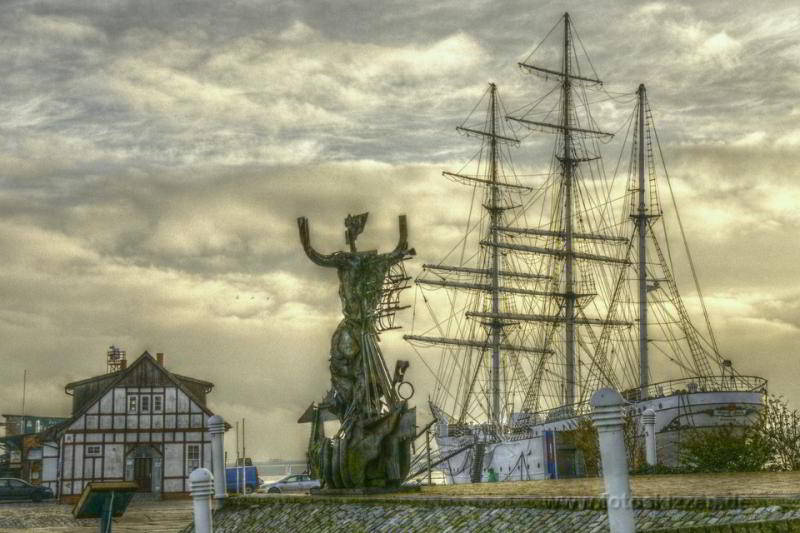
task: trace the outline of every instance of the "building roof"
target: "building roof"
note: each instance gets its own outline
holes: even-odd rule
[[[208,385],[209,389],[213,387],[212,383],[185,377],[170,373],[164,366],[158,363],[149,352],[145,351],[133,363],[123,370],[71,383],[66,386],[65,390],[73,389],[77,386],[95,381],[107,380],[96,394],[88,401],[68,420],[43,432],[52,434],[59,433],[68,428],[70,424],[84,414],[108,392],[134,373],[144,365],[153,365],[168,381],[172,383],[201,408],[206,415],[212,416],[213,414],[197,396],[182,383],[182,378]]]
[[[168,371],[151,356],[148,351],[145,351],[137,360],[125,369],[114,372],[99,375],[72,382],[65,385],[65,390],[71,390],[79,386],[99,381],[115,379],[126,372],[132,367],[145,355],[149,356],[153,363],[157,365],[176,378],[197,383],[205,386],[209,391],[214,387],[213,383],[195,378],[172,373]]]

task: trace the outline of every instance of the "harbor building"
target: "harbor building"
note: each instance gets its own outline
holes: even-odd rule
[[[70,503],[78,498],[86,484],[92,481],[136,481],[140,492],[150,493],[155,499],[189,497],[189,475],[196,467],[212,468],[210,437],[206,420],[213,415],[205,401],[215,385],[207,381],[170,372],[165,365],[164,355],[160,352],[154,357],[146,351],[128,366],[125,352],[112,346],[107,355],[107,373],[67,384],[64,392],[72,397],[72,416],[44,430],[29,436],[32,445],[39,449],[41,468],[38,482],[51,488],[62,503]]]

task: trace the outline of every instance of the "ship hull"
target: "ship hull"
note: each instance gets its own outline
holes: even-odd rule
[[[510,439],[492,442],[480,427],[462,429],[462,434],[451,434],[447,426],[438,426],[436,440],[443,458],[472,443],[479,443],[454,455],[439,465],[448,483],[457,484],[490,481],[490,476],[500,481],[533,480],[578,477],[586,475],[582,461],[560,435],[576,427],[581,417],[575,416],[529,425],[524,433]],[[755,424],[764,406],[764,393],[759,391],[715,391],[679,393],[632,402],[630,407],[637,418],[646,409],[652,409],[656,415],[655,427],[658,464],[671,467],[679,466],[680,444],[692,430],[726,425],[745,426]]]

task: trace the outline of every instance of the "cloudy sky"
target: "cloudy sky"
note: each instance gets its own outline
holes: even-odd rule
[[[309,215],[314,243],[326,252],[344,247],[342,220],[347,213],[372,212],[363,245],[385,249],[396,243],[396,216],[406,212],[418,258],[408,266],[412,273],[450,248],[466,213],[456,205],[462,191],[439,175],[441,168],[459,168],[476,147],[453,131],[493,80],[511,107],[529,102],[539,82],[514,66],[568,9],[608,91],[631,92],[646,82],[721,350],[746,374],[760,374],[799,407],[800,286],[797,227],[800,222],[800,11],[795,2],[677,2],[385,1],[176,0],[21,2],[5,0],[0,15],[0,411],[20,411],[23,370],[28,369],[28,413],[66,415],[70,407],[64,383],[104,372],[104,351],[113,342],[135,356],[145,350],[165,352],[170,370],[215,382],[210,406],[229,420],[248,418],[248,451],[255,457],[303,457],[307,429],[294,423],[305,407],[328,389],[327,346],[340,314],[334,274],[309,263],[298,244],[295,217]],[[383,336],[387,359],[409,358],[420,404],[431,381],[412,350],[394,333]],[[628,110],[601,109],[606,129],[616,131]],[[684,276],[681,289],[690,299],[695,292]]]

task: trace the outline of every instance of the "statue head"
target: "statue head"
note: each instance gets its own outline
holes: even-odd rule
[[[356,242],[358,235],[362,233],[367,222],[368,212],[356,215],[348,215],[345,220],[345,225],[347,229],[345,235],[347,244],[349,245],[351,252],[356,252]]]

